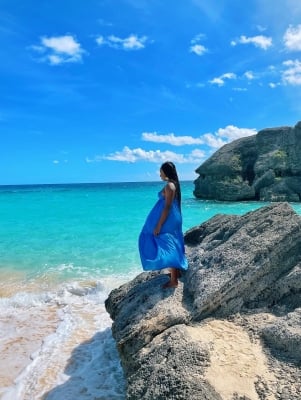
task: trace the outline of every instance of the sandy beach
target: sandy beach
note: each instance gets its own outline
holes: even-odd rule
[[[111,332],[111,320],[104,307],[104,295],[97,288],[95,282],[82,282],[82,286],[59,287],[57,291],[39,292],[33,290],[33,285],[28,288],[28,292],[21,292],[8,287],[1,292],[2,307],[0,322],[1,339],[0,344],[1,359],[0,368],[0,400],[7,400],[59,400],[63,398],[71,400],[80,395],[80,399],[123,399],[123,374],[120,366],[119,359]],[[3,307],[4,302],[8,303]]]

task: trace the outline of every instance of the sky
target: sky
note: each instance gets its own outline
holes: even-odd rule
[[[223,145],[241,137],[252,135],[265,128],[295,125],[301,118],[301,0],[117,0],[0,0],[0,185],[22,184],[155,181],[159,179],[160,165],[165,161],[172,161],[176,164],[180,180],[195,180],[198,176],[194,171]]]

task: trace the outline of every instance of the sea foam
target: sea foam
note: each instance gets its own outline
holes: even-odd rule
[[[46,293],[32,292],[18,292],[10,298],[0,298],[0,326],[1,338],[0,349],[2,357],[2,362],[0,368],[1,384],[0,395],[2,400],[57,399],[73,400],[78,397],[82,399],[124,399],[124,380],[115,342],[112,337],[111,330],[111,320],[105,309],[104,302],[110,289],[110,282],[101,281],[79,282],[63,283],[55,289]]]

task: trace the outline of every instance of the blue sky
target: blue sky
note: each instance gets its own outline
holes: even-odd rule
[[[237,138],[253,134],[264,127],[293,126],[301,119],[301,1],[297,0],[90,0],[0,0],[0,140],[0,184],[140,181],[159,180],[158,170],[162,162],[170,159],[176,163],[181,180],[196,179],[195,169],[222,145]]]

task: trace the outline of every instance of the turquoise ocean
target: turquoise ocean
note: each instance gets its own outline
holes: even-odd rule
[[[151,208],[157,200],[157,195],[163,186],[163,182],[124,183],[0,186],[0,350],[1,354],[0,369],[0,400],[7,400],[120,400],[125,398],[125,385],[122,370],[111,331],[112,322],[105,309],[104,303],[111,290],[126,282],[142,272],[137,245],[139,233]],[[266,203],[252,202],[233,203],[198,200],[193,196],[194,182],[181,182],[182,198],[183,232],[220,213],[240,215],[266,205]],[[301,204],[291,204],[297,213],[301,214]]]

